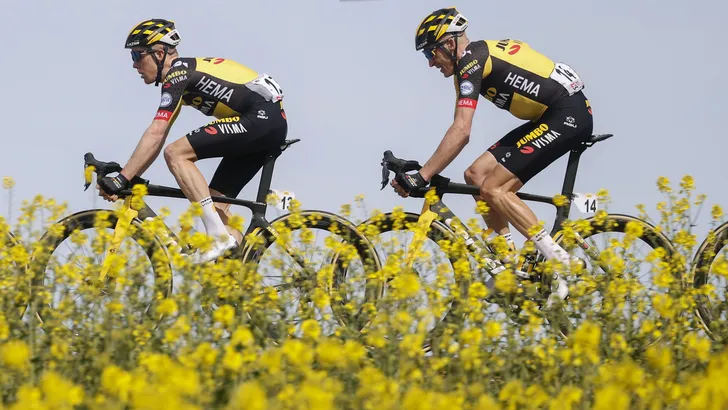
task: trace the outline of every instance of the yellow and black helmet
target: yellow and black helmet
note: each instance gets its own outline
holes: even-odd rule
[[[453,7],[436,10],[424,18],[417,29],[415,41],[416,50],[418,51],[435,46],[438,42],[445,34],[450,33],[458,36],[464,32],[468,25],[468,20]]]
[[[178,45],[180,41],[180,37],[176,29],[173,21],[162,19],[149,19],[137,24],[130,32],[127,37],[125,44],[125,48],[138,47],[148,47],[157,44],[162,44],[173,47]]]

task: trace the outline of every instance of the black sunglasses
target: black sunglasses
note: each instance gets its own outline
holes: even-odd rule
[[[155,51],[153,50],[149,50],[139,51],[131,50],[131,56],[134,63],[138,63],[142,58],[144,54],[150,54],[150,51]]]
[[[442,46],[450,39],[444,41],[436,43],[433,45],[422,50],[422,52],[425,56],[427,60],[429,60],[433,58],[435,54],[435,52],[434,52],[436,48],[443,48],[444,51],[448,51]]]

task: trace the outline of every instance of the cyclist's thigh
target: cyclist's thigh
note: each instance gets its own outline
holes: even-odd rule
[[[220,192],[227,197],[235,198],[247,183],[251,181],[264,164],[266,157],[266,152],[256,152],[250,154],[238,156],[227,156],[223,158],[217,168],[209,185],[210,188]]]
[[[538,122],[528,123],[528,127],[521,126],[507,135],[510,144],[502,149],[500,157],[496,157],[503,166],[519,178],[523,184],[585,139],[591,134],[593,127],[592,117],[588,110],[582,92],[568,98],[557,107],[549,108]]]
[[[519,139],[521,139],[524,134],[530,132],[533,126],[533,122],[527,122],[509,132],[485,151],[492,154],[497,162],[502,163],[502,159],[507,155],[510,157],[509,153],[516,145]]]

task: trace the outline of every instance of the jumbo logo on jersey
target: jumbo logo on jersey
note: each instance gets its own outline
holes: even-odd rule
[[[540,90],[540,85],[521,76],[513,73],[509,72],[504,82],[516,88],[529,94],[537,97]]]
[[[467,64],[464,68],[460,70],[459,74],[462,76],[466,71],[470,74],[474,71],[468,71],[469,69],[473,68],[475,67],[474,66],[478,65],[475,69],[479,68],[478,60],[476,59]]]
[[[232,96],[235,90],[222,85],[210,79],[205,76],[203,76],[195,86],[203,93],[228,102],[229,103]]]

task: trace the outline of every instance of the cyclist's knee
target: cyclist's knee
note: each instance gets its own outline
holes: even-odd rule
[[[464,178],[467,183],[473,185],[481,185],[485,178],[486,174],[482,170],[478,169],[473,165],[472,165],[466,169],[464,173]]]
[[[174,162],[186,160],[195,162],[196,157],[189,144],[190,143],[185,144],[180,142],[181,140],[173,143],[164,148],[164,157],[167,164],[171,166]]]
[[[166,162],[170,167],[176,160],[177,162],[180,158],[179,151],[175,146],[175,144],[171,144],[164,148],[164,157]]]

